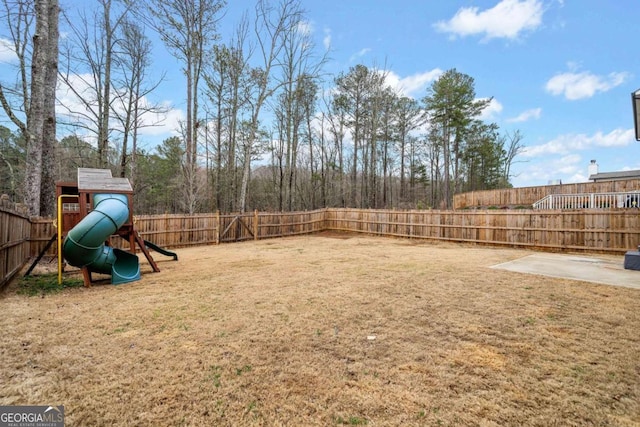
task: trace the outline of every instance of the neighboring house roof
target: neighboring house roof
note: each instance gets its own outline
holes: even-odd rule
[[[599,181],[612,181],[619,180],[636,179],[640,179],[640,170],[630,170],[626,171],[612,172],[599,173],[589,176],[589,180],[596,182]]]

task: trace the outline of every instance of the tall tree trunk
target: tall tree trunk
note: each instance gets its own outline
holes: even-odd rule
[[[338,171],[340,180],[339,183],[340,207],[345,208],[346,206],[346,197],[345,199],[346,183],[345,184],[346,177],[344,167],[344,155],[342,135],[343,133],[342,129],[340,131],[340,137],[336,141],[336,147],[338,155]],[[339,126],[342,128],[342,124]]]
[[[357,204],[357,168],[359,136],[359,127],[357,121],[355,125],[356,127],[354,132],[353,149],[352,167],[351,176],[351,181],[350,202],[351,207],[359,207]]]
[[[219,96],[217,100],[216,135],[215,133],[216,143],[216,156],[215,179],[214,185],[216,209],[220,210],[223,205],[221,179],[222,181],[222,126],[223,122],[222,111],[222,96]]]
[[[135,191],[135,179],[137,172],[137,143],[138,133],[139,111],[139,103],[140,102],[136,101],[133,107],[133,113],[134,121],[135,125],[133,126],[131,158],[130,163],[130,176],[131,184]],[[135,99],[139,101],[140,81],[138,80],[135,87]]]
[[[192,213],[191,207],[194,196],[193,173],[192,157],[193,145],[193,129],[194,125],[193,121],[194,117],[193,106],[193,99],[195,94],[193,92],[193,57],[187,57],[185,70],[187,90],[186,99],[187,102],[185,140],[185,155],[184,174],[186,187],[185,190],[185,202],[188,212]]]
[[[113,31],[111,27],[111,19],[110,12],[111,0],[107,0],[103,2],[104,35],[105,57],[104,71],[103,90],[101,95],[102,101],[99,123],[98,138],[98,149],[100,166],[103,168],[109,168],[108,148],[109,148],[109,132],[110,102],[112,50],[112,45]]]
[[[294,184],[296,179],[297,159],[298,148],[299,140],[299,134],[296,123],[293,128],[293,131],[290,137],[291,141],[289,148],[288,159],[289,157],[287,190],[288,194],[287,209],[289,211],[293,211],[293,202],[295,194],[295,188]],[[290,124],[287,124],[287,128],[291,126]]]
[[[58,0],[48,0],[48,30],[46,70],[44,85],[44,93],[43,108],[45,116],[43,125],[42,146],[42,174],[40,204],[40,216],[55,217],[55,168],[56,114],[55,110],[56,100],[56,91],[58,71],[58,46],[59,34],[58,25],[59,7]]]
[[[237,163],[236,160],[237,138],[236,139],[237,132],[238,98],[236,93],[233,100],[232,109],[230,116],[228,146],[227,169],[225,181],[227,189],[226,193],[227,205],[227,212],[234,212],[236,209],[236,195],[237,191],[236,168]]]
[[[242,178],[241,184],[240,201],[240,212],[243,213],[246,211],[246,205],[248,190],[248,185],[250,176],[251,164],[251,159],[252,143],[246,142],[244,149],[244,158]],[[250,132],[255,135],[254,131]]]
[[[132,113],[133,109],[132,100],[132,96],[130,95],[127,100],[125,117],[123,125],[124,129],[123,131],[121,153],[120,159],[119,176],[123,178],[126,176],[127,160],[127,155],[129,135],[131,127]]]
[[[314,152],[313,141],[312,118],[310,112],[308,108],[305,109],[306,114],[306,118],[307,130],[309,141],[309,147],[310,189],[311,194],[310,197],[310,209],[312,210],[316,209],[316,182],[315,178],[316,176],[314,166]]]
[[[450,137],[448,127],[446,124],[443,127],[443,144],[444,166],[444,186],[443,190],[444,208],[449,210],[450,206],[451,191],[450,176],[450,165],[451,161],[450,146]],[[444,123],[448,123],[446,117]]]
[[[48,56],[47,51],[49,47],[48,39],[49,33],[49,0],[38,0],[35,5],[36,19],[36,31],[33,37],[33,47],[31,71],[31,92],[29,108],[27,114],[27,149],[25,179],[25,202],[32,216],[40,216],[41,208],[41,199],[43,140],[45,116],[45,95],[46,71]]]
[[[406,166],[406,144],[407,144],[406,140],[407,136],[405,135],[404,130],[400,136],[400,191],[399,198],[404,202],[406,198],[406,169],[405,164]]]

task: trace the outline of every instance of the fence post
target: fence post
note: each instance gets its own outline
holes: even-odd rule
[[[221,233],[220,224],[220,212],[221,211],[217,210],[215,216],[215,223],[216,231],[215,244],[218,245],[220,244],[220,231]]]
[[[254,212],[254,240],[258,240],[258,233],[259,227],[258,222],[259,220],[258,211],[257,208]]]

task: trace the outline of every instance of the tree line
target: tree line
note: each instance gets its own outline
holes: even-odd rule
[[[223,1],[199,0],[133,2],[109,0],[87,2],[87,9],[72,17],[63,10],[59,14],[67,35],[57,49],[47,49],[46,65],[39,67],[38,26],[46,16],[49,46],[58,42],[57,0],[1,0],[17,60],[15,79],[0,81],[0,102],[14,129],[0,125],[0,191],[26,203],[34,215],[53,215],[53,181],[75,181],[77,167],[111,168],[115,176],[129,177],[134,187],[136,213],[268,210],[285,211],[337,207],[382,208],[451,208],[453,193],[510,187],[511,166],[522,148],[521,133],[501,133],[497,125],[479,119],[491,99],[477,99],[474,78],[454,69],[443,72],[419,99],[408,97],[388,84],[388,70],[360,64],[331,77],[324,70],[328,54],[315,45],[299,0],[256,0],[255,8],[242,16],[229,40],[221,40],[218,30],[228,5]],[[178,62],[184,75],[185,114],[176,135],[149,149],[140,144],[142,129],[158,124],[170,107],[149,102],[164,77],[154,72],[151,36],[156,35]],[[48,132],[37,134],[41,122],[48,123]],[[46,108],[35,105],[46,98]]]

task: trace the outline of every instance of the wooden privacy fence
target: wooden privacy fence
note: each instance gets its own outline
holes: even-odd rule
[[[51,239],[56,233],[56,227],[55,220],[50,218],[31,218],[31,234],[28,240],[30,241],[30,256],[37,256],[47,245]],[[55,256],[57,249],[55,242],[50,247],[46,254]]]
[[[460,211],[414,210],[406,211],[327,208],[308,212],[274,213],[252,213],[228,215],[212,214],[185,215],[181,214],[135,216],[135,226],[142,238],[162,247],[171,248],[217,244],[226,242],[272,238],[314,233],[322,231],[340,231],[392,237],[452,241],[559,251],[566,250],[599,252],[619,254],[636,249],[640,243],[640,209],[599,210],[466,210]],[[21,268],[29,257],[38,255],[55,233],[52,219],[31,219],[9,207],[5,200],[0,199],[0,287]],[[125,246],[123,239],[113,238],[113,246]],[[55,257],[57,247],[53,244],[46,254]]]
[[[22,268],[29,257],[30,253],[30,243],[29,241],[32,225],[27,215],[26,210],[10,202],[7,196],[0,196],[0,289]]]
[[[466,209],[464,208],[515,206],[531,207],[533,203],[551,194],[605,193],[613,193],[628,192],[640,190],[640,179],[629,180],[564,184],[541,186],[468,192],[454,195],[453,200],[454,209]]]
[[[492,245],[504,245],[557,251],[568,250],[620,253],[636,248],[640,242],[640,211],[636,209],[609,211],[593,210],[561,211],[507,210],[458,211],[417,210],[413,211],[364,210],[346,209],[327,209],[324,226],[329,230],[366,233],[374,235],[478,243]]]
[[[218,219],[216,214],[196,214],[192,215],[176,214],[167,214],[163,215],[142,215],[134,216],[134,226],[142,238],[159,246],[170,248],[215,244],[218,243]],[[113,239],[115,244],[123,241],[120,239]]]
[[[322,231],[324,224],[324,210],[308,212],[272,213],[261,213],[256,211],[251,213],[221,215],[217,213],[209,214],[183,215],[179,214],[135,216],[134,220],[135,228],[143,239],[150,241],[160,246],[172,248],[233,242],[298,235]]]
[[[134,226],[141,237],[161,247],[174,248],[205,245],[307,234],[324,230],[325,209],[307,212],[273,213],[258,212],[222,215],[217,213],[194,214],[134,215]],[[31,256],[37,256],[45,247],[55,230],[51,219],[41,220],[33,220],[31,236]],[[112,237],[112,246],[129,249],[127,242],[117,237]],[[58,248],[54,245],[47,250],[46,256],[56,256]]]
[[[179,214],[135,216],[135,226],[142,238],[162,247],[175,248],[308,234],[327,230],[363,233],[382,236],[453,241],[532,248],[546,250],[569,250],[620,253],[635,249],[640,243],[640,209],[600,210],[475,210],[461,211],[415,210],[406,211],[327,208],[308,212],[274,213],[261,213],[257,212],[231,215],[209,214],[185,215]],[[35,256],[54,233],[51,220],[35,220],[32,225],[32,239],[31,256]],[[125,243],[122,239],[113,238],[114,247]],[[55,255],[55,245],[49,250],[48,255]]]
[[[326,230],[325,224],[326,212],[329,211],[324,209],[308,212],[288,213],[261,213],[257,218],[259,221],[257,239],[289,236],[314,233]]]

